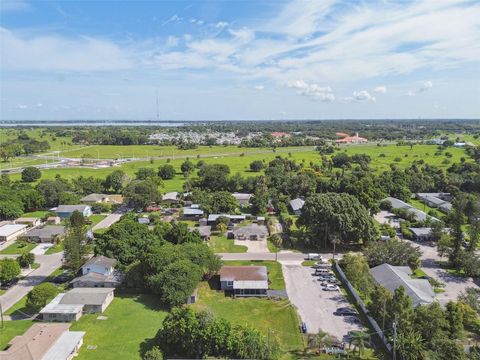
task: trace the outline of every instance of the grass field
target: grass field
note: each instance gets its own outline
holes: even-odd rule
[[[9,341],[13,339],[15,336],[23,334],[34,322],[31,320],[18,320],[14,321],[4,321],[4,327],[0,329],[0,351],[5,349]]]
[[[247,251],[247,247],[240,245],[235,245],[233,239],[227,239],[227,237],[223,235],[219,236],[210,236],[209,244],[212,249],[215,253],[243,253]]]
[[[27,243],[24,245],[26,243],[16,242],[15,242],[9,246],[1,251],[0,250],[0,254],[12,255],[15,254],[20,254],[24,253],[29,252],[39,244],[33,243]]]
[[[266,266],[268,271],[268,275],[270,284],[269,283],[269,288],[273,290],[285,290],[285,284],[282,271],[281,264],[277,262],[273,261],[260,261],[254,260],[250,261],[223,261],[224,265],[233,266],[248,266],[252,265],[257,266]]]
[[[196,304],[192,305],[195,309],[208,310],[217,316],[221,317],[235,324],[243,325],[248,324],[258,329],[266,336],[274,336],[278,338],[283,351],[291,351],[303,349],[303,340],[298,328],[299,322],[295,309],[288,300],[276,301],[258,298],[233,298],[225,296],[223,292],[212,290],[206,282],[202,282],[199,286],[199,299]]]
[[[79,360],[86,359],[119,360],[142,359],[143,351],[148,350],[167,313],[161,309],[156,296],[152,295],[116,295],[114,300],[103,314],[108,319],[104,320],[97,320],[98,314],[91,314],[85,315],[71,327],[71,331],[86,331],[83,345],[77,358]],[[97,349],[87,349],[91,345],[95,345]]]
[[[96,214],[92,214],[88,219],[92,222],[91,226],[93,227],[94,226],[107,217],[106,215]]]

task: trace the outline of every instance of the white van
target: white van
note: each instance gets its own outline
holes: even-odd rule
[[[309,253],[307,257],[307,260],[318,260],[322,259],[322,256],[320,254],[316,253]]]

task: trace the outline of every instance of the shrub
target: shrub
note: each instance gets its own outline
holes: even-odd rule
[[[27,182],[34,182],[39,179],[40,179],[41,175],[41,171],[38,168],[34,167],[28,167],[24,169],[21,174],[22,181]]]
[[[58,289],[51,283],[45,282],[37,286],[27,294],[27,300],[26,305],[33,309],[38,310],[42,308],[58,294]]]

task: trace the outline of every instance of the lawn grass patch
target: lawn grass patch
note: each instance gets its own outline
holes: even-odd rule
[[[212,235],[209,240],[209,244],[212,250],[216,253],[242,253],[247,252],[248,247],[241,245],[235,245],[233,239],[229,239],[224,235]]]
[[[34,243],[24,242],[14,242],[14,243],[10,245],[6,248],[1,251],[0,250],[0,254],[10,255],[27,253],[29,252],[39,244]]]
[[[266,337],[270,335],[278,338],[282,351],[293,351],[303,349],[303,339],[299,329],[299,321],[295,309],[288,300],[277,301],[260,298],[233,298],[225,295],[222,291],[212,290],[207,282],[203,282],[199,284],[199,295],[197,303],[193,304],[192,307],[198,310],[205,310],[210,311],[215,315],[225,319],[234,324],[245,325],[250,325],[257,329]]]
[[[4,313],[4,315],[21,316],[30,316],[35,314],[36,310],[28,306],[27,305],[27,295],[23,296],[18,302],[13,305],[7,310]]]
[[[223,261],[224,265],[231,266],[265,266],[267,267],[269,282],[269,288],[273,290],[285,290],[285,284],[282,271],[281,264],[278,262],[273,261],[253,260],[252,261],[248,260],[236,260],[234,261]]]
[[[5,349],[9,342],[16,336],[21,335],[33,324],[33,320],[16,320],[14,321],[4,321],[4,327],[0,329],[0,351]]]
[[[77,322],[72,324],[71,331],[85,331],[84,344],[80,350],[77,360],[88,359],[116,360],[123,359],[141,359],[144,351],[151,347],[154,338],[167,314],[161,307],[157,295],[116,295],[110,305],[102,315],[108,318],[104,320],[97,320],[98,314],[86,314]],[[88,345],[96,345],[96,349],[88,350]]]
[[[59,242],[61,243],[56,244],[51,247],[49,247],[45,253],[45,255],[49,255],[57,253],[63,251],[63,242]]]
[[[303,261],[301,265],[304,266],[309,267],[313,267],[311,266],[315,265],[316,261],[312,260],[307,260]]]
[[[37,210],[39,211],[28,212],[23,214],[22,217],[31,217],[44,218],[46,215],[51,214],[51,211],[47,210]]]
[[[96,214],[92,214],[88,219],[91,223],[92,228],[94,226],[107,217],[106,215]]]

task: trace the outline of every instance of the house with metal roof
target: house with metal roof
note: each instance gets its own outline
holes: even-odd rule
[[[204,211],[200,209],[196,208],[188,207],[189,208],[185,207],[187,208],[183,208],[183,218],[187,220],[189,219],[191,220],[195,220],[200,218],[204,215]]]
[[[303,207],[305,202],[304,199],[300,198],[297,198],[290,201],[290,207],[291,207],[293,212],[295,215],[299,215],[301,214],[301,210]]]
[[[391,204],[393,209],[404,209],[414,214],[416,219],[417,220],[421,221],[425,221],[427,218],[434,221],[438,221],[440,220],[436,218],[432,216],[431,216],[407,203],[399,199],[391,197],[386,198],[381,201],[389,201]]]
[[[268,274],[266,266],[223,266],[220,270],[220,287],[223,291],[231,293],[236,297],[248,297],[267,296],[268,284]]]
[[[77,353],[83,343],[84,331],[69,331],[70,324],[59,324],[35,323],[22,334],[13,338],[8,344],[7,348],[0,352],[0,360],[71,360]]]
[[[392,293],[401,286],[405,289],[405,293],[411,298],[414,308],[420,305],[429,304],[435,300],[435,292],[427,279],[415,279],[411,278],[412,270],[407,266],[393,266],[385,263],[370,269],[370,272],[374,279],[379,285],[384,287]]]
[[[178,192],[169,192],[163,195],[162,196],[162,200],[163,202],[174,203],[178,202]]]
[[[424,227],[418,228],[410,227],[409,229],[412,233],[415,241],[428,241],[432,240],[432,234],[431,230],[433,230],[429,227]]]
[[[19,237],[24,234],[27,230],[27,225],[21,224],[7,224],[0,227],[0,242],[4,242],[17,239]]]

